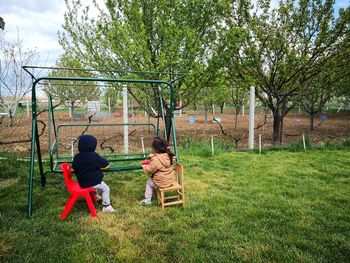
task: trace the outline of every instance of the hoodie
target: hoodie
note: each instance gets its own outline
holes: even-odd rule
[[[161,188],[170,187],[175,181],[175,175],[173,167],[171,164],[169,156],[167,153],[162,153],[160,154],[154,154],[151,158],[151,162],[147,165],[143,165],[143,167],[144,171],[148,174],[153,174],[153,181],[155,185],[159,188]]]
[[[107,160],[99,156],[95,151],[97,145],[97,141],[95,137],[91,135],[84,135],[79,138],[78,147],[79,153],[74,157],[72,165],[76,175],[78,182],[81,187],[85,188],[100,184],[103,179],[103,174],[101,168],[106,168],[109,164]]]

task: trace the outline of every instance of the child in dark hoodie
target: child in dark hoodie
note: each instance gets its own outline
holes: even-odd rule
[[[79,138],[78,147],[79,153],[75,155],[72,165],[76,175],[79,184],[82,188],[93,187],[97,190],[99,190],[102,192],[102,196],[103,212],[115,212],[114,208],[110,205],[110,189],[108,185],[103,181],[103,174],[102,170],[108,169],[109,164],[107,160],[99,156],[95,151],[97,145],[97,141],[95,137],[91,135],[84,135]]]
[[[152,147],[155,153],[155,154],[149,156],[150,160],[147,162],[143,162],[142,165],[144,172],[153,176],[149,177],[146,183],[145,195],[145,199],[142,200],[141,203],[146,205],[150,205],[153,192],[153,189],[157,188],[161,188],[170,187],[175,181],[175,175],[173,167],[173,163],[175,155],[169,150],[167,142],[163,139],[158,137],[153,140]]]

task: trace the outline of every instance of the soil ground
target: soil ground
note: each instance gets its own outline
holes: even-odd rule
[[[212,135],[228,142],[232,142],[233,146],[244,149],[248,147],[248,137],[249,115],[238,115],[237,129],[234,133],[234,113],[226,111],[222,114],[208,114],[206,122],[204,115],[189,111],[181,116],[176,116],[175,122],[176,126],[177,141],[179,145],[189,138],[208,140],[210,143],[210,136]],[[302,140],[302,133],[306,133],[308,138],[315,144],[320,144],[327,141],[342,142],[350,139],[350,112],[344,112],[342,113],[330,113],[326,114],[326,119],[321,123],[320,116],[315,116],[315,130],[308,132],[309,128],[309,119],[307,115],[293,113],[286,116],[284,120],[283,137],[283,144]],[[8,120],[4,119],[0,125],[0,150],[8,150],[28,154],[30,149],[31,125],[31,119],[27,118],[20,118],[15,120],[14,127],[8,128]],[[102,123],[122,123],[122,117],[111,117],[107,118],[92,118],[92,126],[88,127],[87,134],[92,134],[96,136],[99,142],[98,149],[116,153],[123,152],[123,126],[101,126]],[[148,126],[129,126],[129,143],[130,151],[141,152],[142,148],[141,138],[143,137],[145,147],[148,149],[154,133]],[[63,126],[59,128],[59,149],[61,153],[71,154],[71,145],[82,133],[86,128],[86,126]],[[269,147],[272,145],[272,126],[273,120],[271,115],[267,116],[266,123],[264,126],[265,113],[256,113],[255,127],[262,126],[255,130],[255,143],[258,144],[258,134],[261,134],[262,142],[262,146]],[[38,129],[40,133],[44,128],[44,133],[40,136],[41,148],[43,153],[47,153],[49,141],[47,119],[47,115],[44,113],[39,116]],[[70,119],[67,114],[60,114],[55,115],[56,125],[68,124],[73,125],[88,123],[88,118]],[[128,118],[130,123],[148,123],[148,118],[144,114],[138,113],[134,116]],[[213,122],[213,117],[221,119],[220,124]],[[195,117],[195,123],[191,125],[189,121],[190,117]],[[52,145],[54,135],[51,129],[50,140]],[[151,122],[156,126],[156,120],[151,118]],[[76,152],[76,145],[72,151]]]

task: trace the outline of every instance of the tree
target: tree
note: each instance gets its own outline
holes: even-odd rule
[[[34,64],[39,60],[39,53],[34,49],[25,49],[23,46],[23,42],[20,38],[17,31],[17,39],[13,41],[9,41],[5,40],[4,36],[1,32],[0,41],[0,107],[8,114],[9,120],[9,126],[13,126],[13,120],[16,113],[19,102],[31,91],[32,85],[32,80],[29,74],[22,70],[22,66]]]
[[[127,69],[156,72],[166,72],[166,74],[152,75],[151,78],[161,79],[168,77],[172,80],[177,77],[176,73],[187,73],[186,77],[176,82],[178,86],[176,92],[181,94],[188,104],[195,98],[199,91],[210,78],[207,65],[211,58],[211,47],[216,44],[217,31],[222,27],[222,17],[227,8],[226,1],[199,0],[195,1],[182,0],[178,1],[158,0],[128,1],[107,0],[105,8],[95,5],[99,12],[98,18],[89,18],[89,6],[83,6],[80,1],[66,0],[67,10],[65,16],[64,31],[59,34],[60,43],[66,50],[70,50],[83,61],[83,65],[98,69]],[[135,96],[135,100],[142,106],[142,101]],[[147,96],[157,96],[155,91]],[[165,105],[165,110],[169,112],[169,107]],[[133,77],[144,78],[146,75]],[[167,118],[168,128],[170,123]]]
[[[349,8],[340,12],[337,19],[334,15],[334,1],[330,0],[323,1],[319,0],[301,0],[296,3],[292,1],[280,1],[278,8],[270,8],[270,1],[258,1],[256,11],[252,11],[253,7],[249,1],[242,0],[231,5],[232,15],[227,21],[228,30],[226,32],[221,50],[232,55],[227,57],[230,63],[239,73],[241,79],[256,85],[256,95],[262,103],[270,108],[273,114],[273,143],[282,141],[283,119],[294,106],[292,102],[294,97],[304,91],[302,87],[312,78],[320,73],[327,63],[338,56],[349,43],[342,42],[343,39],[349,39]],[[239,27],[245,33],[238,36],[242,38],[242,45],[234,45],[230,42],[235,43],[237,36],[235,32]]]
[[[48,87],[47,92],[64,104],[70,109],[70,117],[72,118],[74,113],[74,109],[82,103],[84,103],[88,100],[94,100],[99,99],[100,89],[97,83],[89,81],[75,81],[69,80],[71,81],[58,82],[60,81],[53,81],[47,85]],[[79,59],[72,56],[70,53],[67,52],[62,55],[57,63],[58,68],[53,70],[50,74],[50,76],[79,77],[85,77],[90,78],[95,76],[89,71],[73,70],[69,70],[65,68],[70,68],[81,69],[82,67]]]

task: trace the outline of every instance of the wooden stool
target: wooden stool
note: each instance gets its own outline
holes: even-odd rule
[[[158,204],[159,202],[162,206],[162,210],[163,209],[167,206],[173,205],[182,204],[183,207],[185,207],[185,199],[184,178],[184,174],[183,167],[181,163],[177,163],[175,167],[175,182],[172,186],[165,188],[157,189],[157,194]],[[176,194],[174,195],[165,197],[165,193],[169,193],[167,192],[176,192]]]

